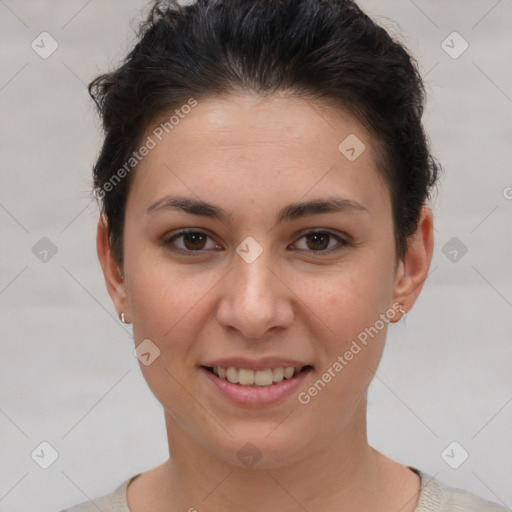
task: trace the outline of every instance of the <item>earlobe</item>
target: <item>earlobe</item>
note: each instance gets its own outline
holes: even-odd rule
[[[417,229],[414,235],[410,238],[407,253],[398,267],[394,292],[394,297],[395,301],[401,304],[403,309],[407,312],[411,310],[421,291],[428,275],[433,252],[433,218],[432,213],[429,207],[424,206],[421,211]]]
[[[123,311],[127,317],[128,307],[125,284],[122,272],[111,250],[108,238],[108,222],[104,213],[99,217],[96,242],[98,258],[102,268],[107,290],[117,310],[119,316]]]

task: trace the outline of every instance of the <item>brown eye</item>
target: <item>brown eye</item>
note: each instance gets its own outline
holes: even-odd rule
[[[325,231],[312,231],[302,236],[296,244],[296,248],[308,252],[318,252],[329,253],[341,249],[347,242],[333,233]],[[303,239],[306,243],[300,243]]]
[[[221,249],[206,233],[199,231],[182,231],[163,241],[163,245],[170,250],[183,253],[188,253],[199,252],[210,249]]]
[[[198,232],[191,233],[187,233],[183,235],[183,241],[186,248],[192,250],[199,250],[203,249],[206,242],[207,237],[205,234]]]
[[[307,243],[309,248],[313,250],[324,250],[328,247],[330,238],[330,234],[322,232],[318,233],[311,233],[306,236]]]

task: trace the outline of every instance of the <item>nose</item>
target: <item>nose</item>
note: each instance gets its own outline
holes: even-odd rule
[[[294,319],[293,304],[293,294],[284,283],[276,264],[271,261],[269,251],[264,251],[255,261],[249,262],[235,254],[233,266],[223,282],[222,296],[216,313],[218,322],[225,328],[239,331],[244,338],[256,340],[263,338],[271,329],[276,330],[290,326]]]

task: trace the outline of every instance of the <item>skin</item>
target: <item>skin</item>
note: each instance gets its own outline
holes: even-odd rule
[[[396,261],[390,194],[376,167],[375,140],[353,116],[336,106],[279,94],[264,99],[249,93],[204,99],[144,158],[135,172],[126,205],[123,269],[117,264],[109,248],[104,217],[98,223],[97,247],[107,286],[117,311],[133,324],[135,345],[148,338],[162,351],[150,366],[140,365],[146,381],[164,409],[171,458],[165,463],[140,475],[128,486],[127,497],[131,511],[179,511],[194,509],[212,512],[243,510],[252,511],[413,511],[420,487],[418,475],[369,447],[366,431],[367,390],[383,353],[388,324],[306,406],[298,402],[296,393],[274,405],[255,407],[237,405],[224,398],[199,371],[199,366],[212,359],[236,355],[254,358],[267,355],[291,357],[312,365],[314,369],[298,390],[305,391],[343,354],[361,331],[375,323],[379,316],[398,302],[406,312],[413,308],[427,275],[433,252],[433,222],[431,210],[425,206],[404,261]],[[277,211],[291,203],[335,196],[359,202],[366,210],[316,214],[277,223]],[[225,221],[169,209],[148,213],[147,208],[168,193],[206,200],[232,213]],[[175,253],[162,242],[185,228],[194,228],[209,235],[199,242],[178,238],[173,245],[190,253]],[[367,147],[352,163],[337,148],[349,134],[355,134]],[[264,251],[250,264],[235,253],[238,245],[251,235]],[[262,458],[250,469],[236,455],[248,441],[256,446]],[[347,240],[342,246],[335,237],[310,242],[304,235],[309,231],[322,229]],[[327,254],[325,247],[340,249]],[[399,321],[400,312],[390,322]],[[192,250],[203,247],[199,255]]]

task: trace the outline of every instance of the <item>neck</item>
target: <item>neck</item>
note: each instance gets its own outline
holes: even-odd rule
[[[288,456],[289,462],[272,464],[267,461],[264,467],[258,469],[258,462],[250,468],[244,467],[235,458],[235,465],[221,453],[213,453],[188,433],[166,412],[166,423],[171,457],[159,468],[159,476],[155,480],[155,492],[159,494],[159,504],[167,510],[207,510],[213,512],[237,510],[297,512],[307,510],[361,510],[375,503],[375,497],[383,494],[385,485],[384,470],[381,455],[368,445],[366,431],[366,396],[359,404],[350,421],[341,426],[333,425],[331,436],[316,440],[313,446],[299,447]],[[272,450],[270,442],[268,451]]]

